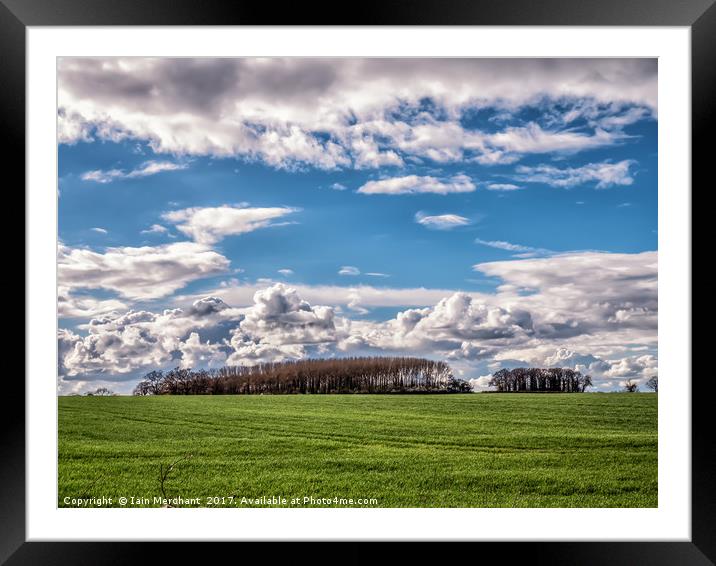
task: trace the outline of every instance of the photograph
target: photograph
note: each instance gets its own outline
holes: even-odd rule
[[[240,57],[60,56],[56,58],[57,245],[57,508],[658,508],[659,59],[655,57]],[[54,404],[51,368],[41,379]]]

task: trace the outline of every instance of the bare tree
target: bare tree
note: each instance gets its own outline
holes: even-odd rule
[[[101,387],[92,392],[89,392],[85,395],[90,396],[115,396],[116,394],[112,391],[109,389],[105,387]]]
[[[582,379],[581,386],[581,392],[584,392],[587,387],[591,387],[593,386],[592,381],[592,377],[589,375],[584,375]]]
[[[650,389],[655,392],[658,392],[658,376],[652,376],[646,383],[645,385]]]
[[[638,384],[630,379],[628,379],[624,384],[624,391],[627,392],[632,393],[637,392],[639,391]]]

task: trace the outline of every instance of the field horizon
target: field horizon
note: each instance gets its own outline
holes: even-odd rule
[[[555,393],[537,396],[530,393],[450,394],[351,394],[58,397],[58,506],[137,507],[185,506],[379,507],[657,507],[657,394],[603,393]]]

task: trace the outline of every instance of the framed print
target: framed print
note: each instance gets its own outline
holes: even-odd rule
[[[4,429],[2,549],[8,564],[150,561],[155,540],[163,557],[204,555],[206,547],[171,542],[341,542],[358,561],[380,542],[470,542],[499,555],[545,563],[712,564],[714,492],[709,463],[708,387],[691,368],[691,185],[703,175],[716,72],[710,45],[716,14],[711,2],[599,4],[551,2],[538,9],[514,2],[489,9],[417,2],[409,14],[396,4],[360,7],[353,21],[327,21],[312,12],[273,14],[251,5],[196,10],[192,5],[11,2],[2,5],[3,111],[15,173],[26,194],[26,380],[9,382],[8,398],[24,399]],[[288,559],[297,549],[281,544],[270,549]]]

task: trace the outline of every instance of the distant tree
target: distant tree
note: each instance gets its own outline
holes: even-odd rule
[[[494,373],[489,383],[489,387],[495,387],[498,392],[503,392],[508,391],[508,382],[511,375],[510,370],[503,369]]]
[[[631,393],[638,392],[639,388],[638,389],[638,384],[630,379],[628,379],[624,384],[624,391],[627,392]]]
[[[592,377],[570,368],[515,368],[511,370],[503,369],[494,372],[488,386],[495,388],[499,392],[559,392],[563,393],[584,392],[586,388],[592,386]]]
[[[655,392],[658,392],[658,376],[652,376],[646,383],[645,385],[650,389]]]
[[[447,385],[447,392],[454,393],[472,393],[472,387],[469,382],[459,379],[453,378],[449,378]]]
[[[85,395],[90,396],[115,396],[116,394],[112,391],[109,389],[105,387],[101,387],[92,392],[89,392]]]
[[[279,362],[266,362],[251,366],[231,366],[209,371],[177,368],[165,372],[153,371],[145,375],[134,389],[134,395],[265,394],[280,394],[309,393],[316,394],[339,393],[449,393],[472,392],[469,382],[454,378],[449,365],[442,361],[403,357],[366,357],[362,358],[316,359]]]
[[[151,371],[145,375],[143,379],[137,385],[134,390],[133,394],[142,396],[147,395],[157,395],[161,393],[163,383],[164,375],[162,371]]]
[[[590,375],[586,375],[582,377],[581,385],[580,383],[581,388],[581,392],[584,392],[587,387],[593,387],[592,378]]]

